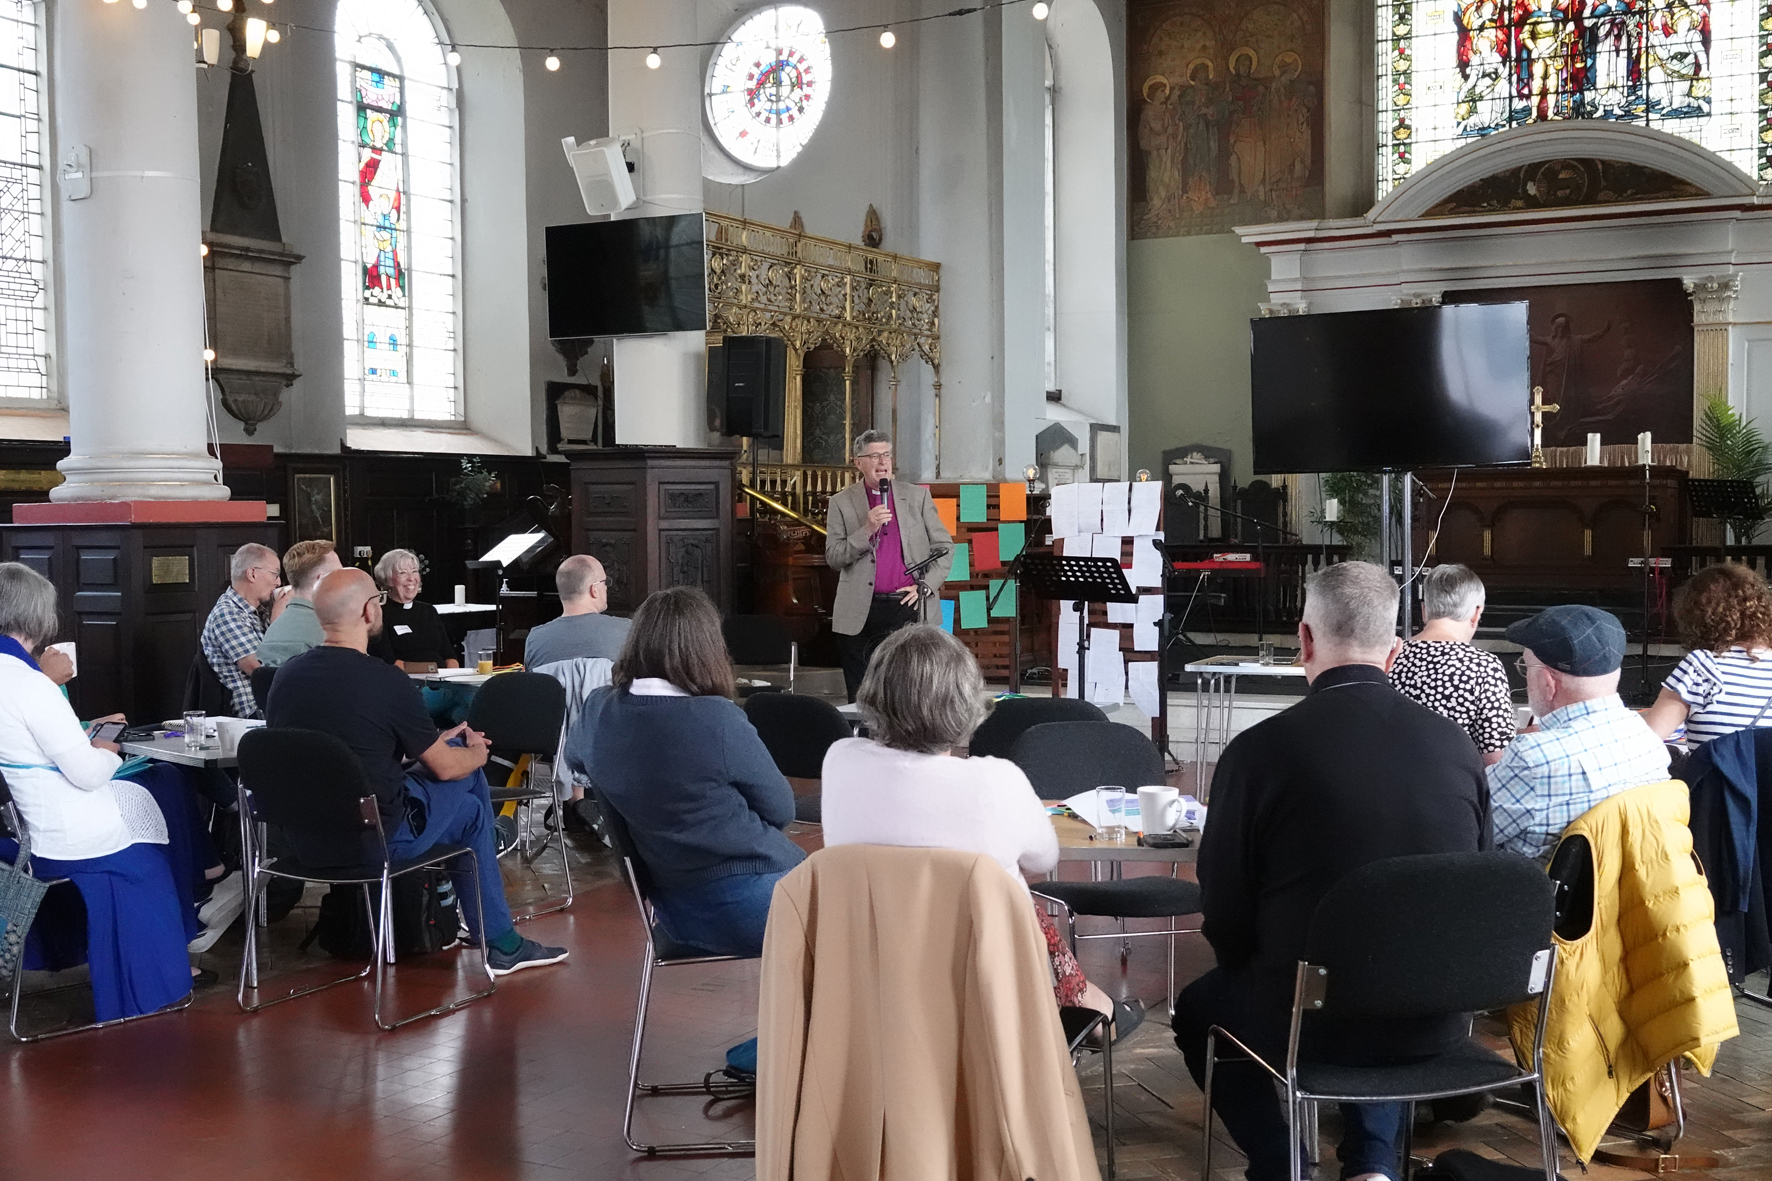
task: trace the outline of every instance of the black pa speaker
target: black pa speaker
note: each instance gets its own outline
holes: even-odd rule
[[[727,335],[723,345],[709,350],[707,395],[713,429],[724,435],[770,439],[783,436],[787,360],[785,339],[763,335]]]

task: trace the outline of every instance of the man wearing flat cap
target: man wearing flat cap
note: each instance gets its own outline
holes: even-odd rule
[[[1525,679],[1529,704],[1540,730],[1517,737],[1489,770],[1495,847],[1546,861],[1567,825],[1595,805],[1618,792],[1668,779],[1669,757],[1661,740],[1617,693],[1627,634],[1616,616],[1588,605],[1563,605],[1509,625],[1504,635],[1524,648],[1517,665]]]

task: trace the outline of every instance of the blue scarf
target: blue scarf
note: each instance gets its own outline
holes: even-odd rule
[[[11,655],[22,661],[35,671],[42,671],[40,666],[33,656],[17,640],[7,635],[0,635],[0,655]]]

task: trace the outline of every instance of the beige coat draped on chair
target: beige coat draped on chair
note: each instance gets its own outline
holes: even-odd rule
[[[1054,1001],[1045,943],[1026,892],[995,861],[979,853],[847,844],[817,852],[776,885],[765,938],[760,996],[756,1177],[767,1181],[1099,1181],[1090,1131]]]

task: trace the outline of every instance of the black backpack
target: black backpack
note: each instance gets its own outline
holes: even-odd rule
[[[453,882],[446,873],[436,870],[426,870],[397,877],[391,883],[394,950],[400,956],[423,955],[442,950],[458,940],[460,927],[459,911]],[[356,885],[334,885],[321,899],[317,921],[300,946],[304,950],[316,940],[323,949],[336,958],[367,960],[372,954],[370,921],[363,904],[363,888]],[[378,892],[373,886],[369,889],[373,900]]]

